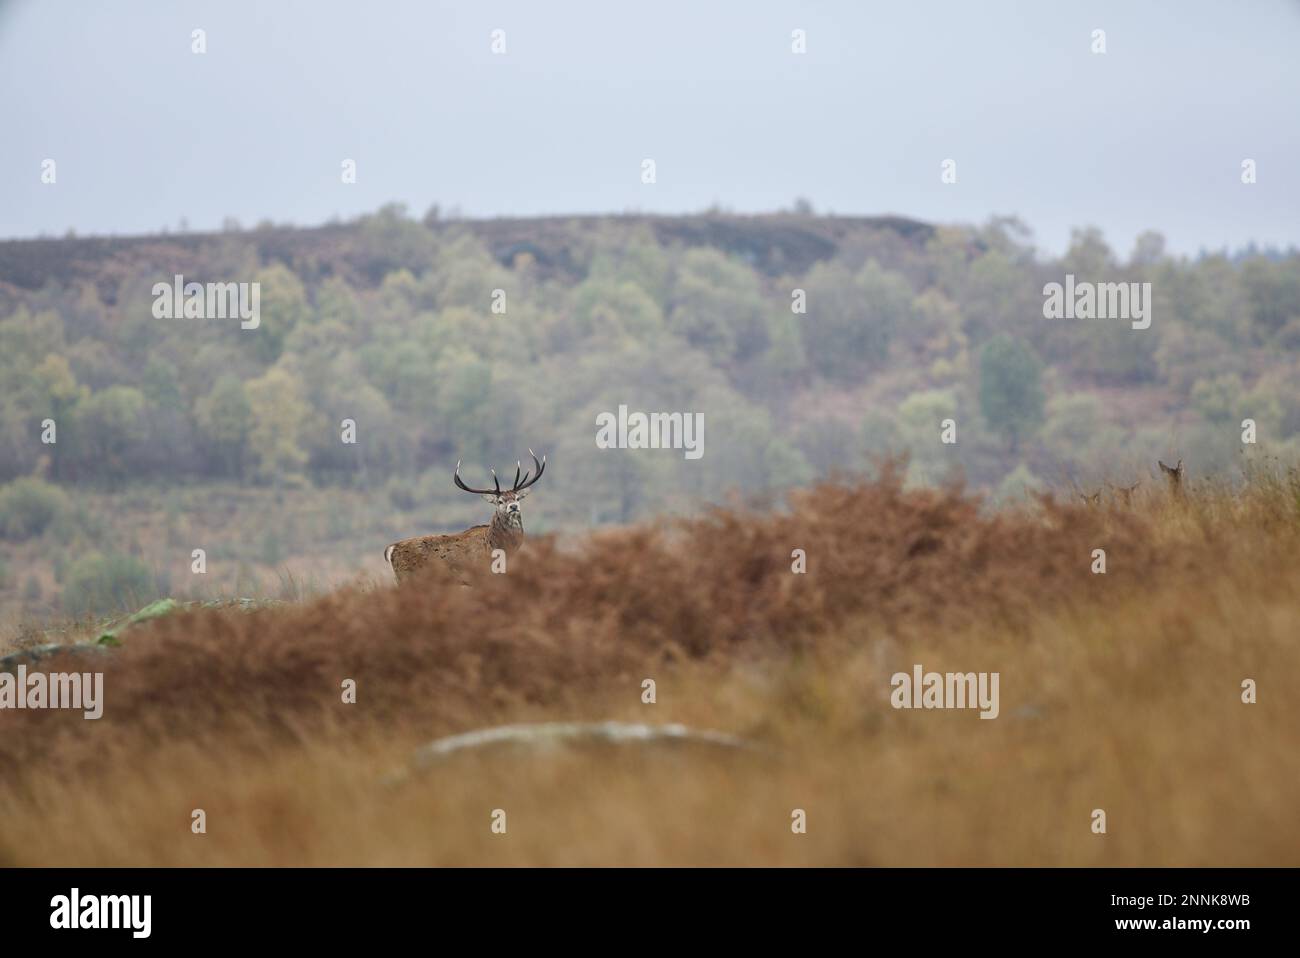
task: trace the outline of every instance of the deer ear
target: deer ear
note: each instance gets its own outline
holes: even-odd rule
[[[499,500],[498,496],[494,493],[486,493],[482,494],[482,498],[486,501],[493,504],[498,504]]]
[[[530,491],[529,489],[525,489],[519,491],[515,493],[515,497],[517,500],[521,500],[525,498],[529,495]]]

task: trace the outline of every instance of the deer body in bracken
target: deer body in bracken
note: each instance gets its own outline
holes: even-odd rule
[[[480,495],[496,507],[491,522],[453,534],[421,536],[401,540],[388,546],[384,554],[399,583],[431,565],[439,564],[449,569],[463,581],[470,576],[489,568],[496,550],[501,550],[508,558],[522,546],[524,539],[521,504],[531,486],[540,478],[545,467],[545,457],[540,462],[531,450],[536,470],[535,474],[522,473],[518,463],[514,486],[509,490],[502,490],[493,469],[494,490],[469,488],[459,477],[459,461],[453,478],[456,486],[462,490]]]

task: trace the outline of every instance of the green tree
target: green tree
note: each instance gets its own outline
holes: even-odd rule
[[[800,317],[806,354],[816,370],[828,378],[842,382],[851,382],[861,377],[865,371],[884,365],[888,360],[889,350],[899,330],[910,322],[913,294],[905,277],[885,269],[872,259],[855,275],[840,263],[823,263],[813,267],[803,283],[807,296],[807,314]]]
[[[1074,272],[1079,280],[1101,282],[1106,273],[1114,270],[1116,263],[1114,255],[1105,241],[1101,229],[1092,226],[1077,228],[1071,230],[1071,242],[1064,258],[1067,269]]]
[[[0,488],[0,534],[8,539],[21,540],[38,536],[69,509],[68,497],[59,487],[34,477],[23,477]]]
[[[82,476],[121,479],[131,474],[136,445],[146,439],[146,429],[142,418],[147,403],[140,390],[127,386],[115,385],[92,394],[77,405],[75,412],[75,459],[77,472]]]
[[[42,421],[46,418],[52,418],[56,424],[63,424],[65,428],[71,423],[77,404],[89,394],[89,390],[78,384],[65,356],[50,353],[33,370],[35,393],[34,421]],[[62,478],[67,444],[60,445],[56,442],[47,447],[51,465],[50,474],[55,479]]]
[[[1163,260],[1166,254],[1166,241],[1164,236],[1157,231],[1147,230],[1137,236],[1133,250],[1130,256],[1130,265],[1142,267],[1153,265]]]
[[[207,454],[221,474],[238,477],[243,475],[246,451],[253,424],[253,410],[243,383],[233,376],[223,376],[208,394],[196,403],[195,413],[200,432],[207,446]]]
[[[479,239],[469,234],[458,233],[445,240],[438,249],[429,280],[434,301],[420,305],[435,306],[440,309],[449,306],[465,306],[484,316],[490,316],[493,289],[501,288],[506,292],[507,316],[512,307],[511,300],[518,298],[511,287],[514,274],[499,263]]]
[[[141,388],[148,402],[154,405],[179,409],[183,401],[176,369],[169,360],[161,356],[155,355],[148,360],[142,377]]]
[[[255,460],[258,475],[279,485],[285,481],[297,482],[302,480],[300,471],[308,459],[303,447],[303,433],[310,411],[303,398],[303,388],[296,376],[282,368],[276,367],[246,386],[247,397],[251,408],[252,420],[248,436],[248,447]]]
[[[137,559],[127,556],[92,553],[76,558],[66,571],[62,603],[65,610],[72,615],[100,614],[137,608],[158,597],[160,589],[148,567]]]
[[[240,336],[255,336],[256,352],[263,361],[274,362],[280,355],[287,337],[297,325],[308,320],[311,314],[304,287],[300,279],[284,265],[276,263],[258,272],[256,280],[260,285],[260,324],[255,330],[234,329]]]
[[[662,310],[649,294],[633,282],[624,280],[587,279],[574,290],[572,317],[578,339],[586,339],[594,336],[628,335],[644,340],[660,335],[665,328]]]
[[[656,240],[652,230],[647,227],[638,227],[629,238],[611,237],[607,245],[599,248],[594,255],[589,274],[589,278],[619,283],[630,282],[641,288],[658,303],[666,302],[671,294],[671,265],[668,255]]]
[[[357,256],[363,269],[372,281],[377,281],[390,272],[400,269],[422,271],[431,265],[436,255],[437,245],[434,235],[425,225],[410,218],[405,204],[393,203],[385,206],[372,215],[363,217],[358,225]]]
[[[898,406],[897,437],[910,456],[909,476],[913,481],[928,482],[936,481],[949,471],[953,464],[954,445],[941,443],[944,419],[960,420],[957,395],[950,389],[920,391],[909,396]]]
[[[1241,280],[1249,307],[1253,330],[1257,342],[1267,342],[1293,319],[1300,316],[1300,257],[1293,256],[1288,260],[1272,262],[1262,257],[1251,258],[1242,266]]]
[[[1209,380],[1199,380],[1194,386],[1191,393],[1192,405],[1211,425],[1224,426],[1236,420],[1241,405],[1243,386],[1239,377],[1235,375],[1225,375]]]
[[[1022,342],[1001,334],[985,344],[980,354],[979,402],[984,419],[992,429],[1008,441],[1013,453],[1017,450],[1021,441],[1035,433],[1044,420],[1045,396],[1041,381],[1042,363],[1032,349]]]
[[[330,277],[320,287],[316,296],[316,321],[326,324],[336,324],[354,336],[364,332],[362,307],[356,294],[346,282],[338,277]]]
[[[525,441],[519,433],[519,423],[523,414],[523,401],[511,377],[496,375],[496,367],[487,361],[471,357],[464,350],[449,350],[435,365],[433,381],[436,385],[437,421],[446,429],[446,438],[462,457],[484,461],[506,449],[506,456],[514,456]]]
[[[695,248],[684,254],[673,293],[669,329],[719,363],[734,359],[746,359],[761,353],[767,345],[766,307],[756,275],[752,269],[715,249]]]
[[[1124,431],[1106,421],[1103,404],[1097,396],[1083,392],[1056,394],[1047,402],[1045,422],[1040,437],[1049,452],[1061,461],[1083,469],[1085,474],[1099,478],[1106,473],[1103,464],[1114,461],[1126,438]]]

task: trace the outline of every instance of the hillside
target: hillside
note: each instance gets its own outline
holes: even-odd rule
[[[942,484],[955,476],[1005,502],[1042,488],[1091,493],[1105,483],[1159,482],[1156,459],[1187,461],[1191,476],[1235,475],[1241,464],[1300,457],[1300,255],[1253,252],[1186,259],[1166,255],[1160,235],[1148,232],[1125,258],[1084,227],[1061,259],[1039,256],[1021,224],[1004,218],[976,227],[802,213],[465,221],[386,208],[347,224],[133,237],[0,242],[0,630],[20,631],[61,616],[129,609],[162,595],[300,594],[331,588],[358,572],[383,577],[373,558],[396,536],[459,529],[483,519],[482,505],[450,484],[458,459],[474,482],[538,449],[553,465],[530,508],[530,530],[574,535],[660,516],[693,515],[734,495],[760,504],[832,475],[871,475],[880,456],[910,453],[909,484]],[[674,450],[601,450],[595,440],[598,417],[622,408],[699,417],[708,427],[698,460]],[[1045,287],[1079,282],[1151,284],[1147,328],[1123,320],[1046,318]],[[169,315],[154,288],[185,282],[246,284],[258,290],[258,322]],[[214,560],[203,577],[189,572],[195,548]]]

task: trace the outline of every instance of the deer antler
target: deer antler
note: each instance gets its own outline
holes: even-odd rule
[[[461,462],[458,460],[454,476],[454,481],[457,487],[465,491],[476,494],[487,495],[501,495],[501,490],[499,481],[493,468],[492,472],[495,486],[495,490],[479,489],[475,489],[468,486],[462,481],[459,475],[459,470]]]
[[[530,448],[529,452],[534,461],[536,473],[523,472],[521,477],[521,463],[517,461],[517,468],[515,480],[511,492],[518,492],[528,488],[540,478],[547,462],[544,456],[540,462]],[[454,481],[457,487],[465,491],[476,494],[501,496],[502,492],[499,481],[494,469],[491,470],[494,481],[495,490],[477,489],[467,486],[461,479],[458,472],[462,463],[458,460],[454,476]]]
[[[513,491],[517,492],[528,488],[540,479],[545,467],[546,461],[545,455],[540,462],[531,449],[528,450],[533,459],[536,472],[529,480],[529,473],[525,472],[521,481],[519,477],[519,463],[517,463],[517,472],[515,485]]]

